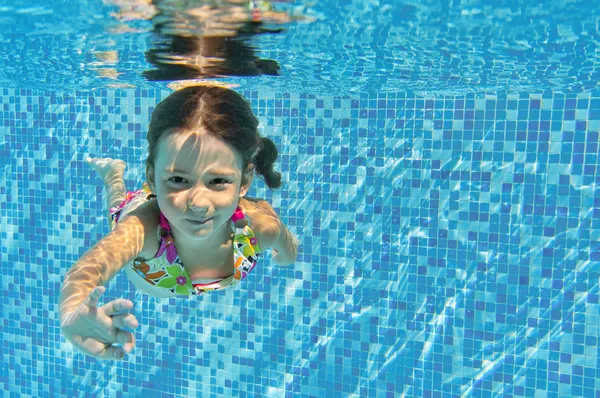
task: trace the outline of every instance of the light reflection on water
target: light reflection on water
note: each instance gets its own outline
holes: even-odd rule
[[[342,4],[329,0],[318,2],[273,2],[274,11],[265,12],[259,29],[269,33],[258,34],[246,8],[233,0],[217,2],[195,2],[191,11],[179,2],[161,1],[151,10],[137,6],[137,14],[127,11],[131,1],[75,3],[65,0],[55,0],[38,4],[17,0],[0,9],[0,26],[3,33],[0,47],[0,86],[38,87],[31,82],[44,82],[44,88],[93,89],[111,87],[130,87],[147,88],[164,87],[163,83],[146,81],[142,72],[152,80],[214,76],[221,75],[229,84],[240,84],[246,88],[272,88],[318,94],[405,91],[429,95],[460,95],[472,92],[522,92],[545,91],[578,93],[598,88],[598,10],[583,0],[570,2],[546,2],[544,6],[503,2],[422,1],[417,4],[399,3],[389,0],[374,2],[356,1]],[[189,37],[202,36],[228,40],[190,41]],[[166,62],[173,69],[159,67]],[[159,66],[150,70],[148,62]]]

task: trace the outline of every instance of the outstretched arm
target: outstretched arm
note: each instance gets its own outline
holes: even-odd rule
[[[128,217],[121,222],[109,233],[80,258],[66,274],[61,290],[59,302],[61,318],[74,310],[87,299],[90,293],[94,288],[105,285],[127,264],[139,255],[143,248],[144,230],[142,223],[138,217]]]
[[[117,299],[98,308],[98,300],[107,288],[103,287],[127,264],[142,252],[147,228],[142,217],[129,216],[120,221],[113,230],[86,253],[66,274],[60,294],[59,304],[61,332],[78,350],[86,354],[100,359],[119,360],[124,358],[126,352],[131,352],[135,344],[135,338],[132,332],[138,325],[137,319],[129,312],[133,307],[133,303],[124,299]],[[120,348],[114,344],[124,344]]]

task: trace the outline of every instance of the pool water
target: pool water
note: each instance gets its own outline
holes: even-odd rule
[[[314,22],[288,24],[283,33],[253,36],[251,42],[259,56],[279,63],[279,76],[224,77],[218,80],[234,85],[250,101],[265,134],[278,145],[284,186],[273,192],[257,180],[250,195],[268,199],[301,241],[299,259],[292,267],[276,267],[268,253],[241,286],[197,298],[160,300],[139,293],[121,272],[109,285],[104,300],[125,297],[135,302],[137,349],[122,363],[100,362],[78,353],[60,334],[57,303],[63,276],[76,260],[107,232],[101,182],[83,160],[90,154],[123,158],[128,164],[126,183],[132,189],[144,182],[145,133],[153,106],[171,92],[167,81],[147,81],[142,72],[151,68],[143,54],[155,44],[152,21],[119,21],[112,16],[117,6],[99,1],[0,1],[0,189],[1,287],[0,389],[6,397],[102,396],[219,397],[223,396],[310,397],[596,397],[600,392],[600,321],[599,317],[600,239],[599,143],[600,117],[598,8],[585,1],[533,3],[517,6],[507,1],[376,1],[275,3],[276,7],[310,16]]]

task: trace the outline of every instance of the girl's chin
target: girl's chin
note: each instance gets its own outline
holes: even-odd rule
[[[214,229],[214,222],[212,219],[204,222],[197,222],[199,221],[185,219],[183,222],[185,225],[185,230],[189,231],[193,236],[204,236],[210,234]]]
[[[179,224],[183,227],[182,229],[186,231],[188,235],[198,238],[204,238],[214,234],[218,230],[219,230],[224,226],[219,223],[219,219],[212,218],[205,220],[182,219]]]

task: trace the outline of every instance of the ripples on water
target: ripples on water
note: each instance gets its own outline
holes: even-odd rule
[[[152,70],[148,65],[170,56],[170,64],[192,63],[192,71],[215,62],[204,55],[202,61],[176,53],[212,51],[219,59],[243,50],[248,56],[238,57],[236,63],[246,60],[246,73],[228,71],[229,67],[198,75],[252,76],[269,75],[262,78],[225,78],[228,83],[323,94],[330,93],[414,91],[423,94],[461,94],[476,88],[481,91],[533,91],[578,92],[597,88],[600,80],[597,49],[599,38],[597,20],[600,10],[587,1],[559,2],[516,5],[512,2],[456,1],[424,1],[417,3],[386,1],[363,1],[341,2],[326,0],[318,2],[273,3],[278,10],[301,21],[278,23],[271,21],[259,27],[272,33],[256,35],[251,23],[242,22],[243,8],[232,0],[227,12],[204,9],[195,2],[194,12],[182,12],[182,6],[173,6],[176,2],[165,1],[161,12],[143,8],[133,15],[123,6],[98,1],[87,4],[56,0],[43,4],[18,0],[0,9],[0,87],[39,87],[39,81],[47,88],[93,89],[118,85],[146,88],[165,85],[148,82],[145,78],[165,80],[175,76],[141,71]],[[174,32],[181,36],[182,31],[204,32],[208,29],[230,39],[200,43],[174,39]],[[215,26],[202,22],[215,19],[228,21]],[[238,35],[222,35],[230,32],[233,25]],[[79,81],[73,82],[72,74],[79,76]]]

